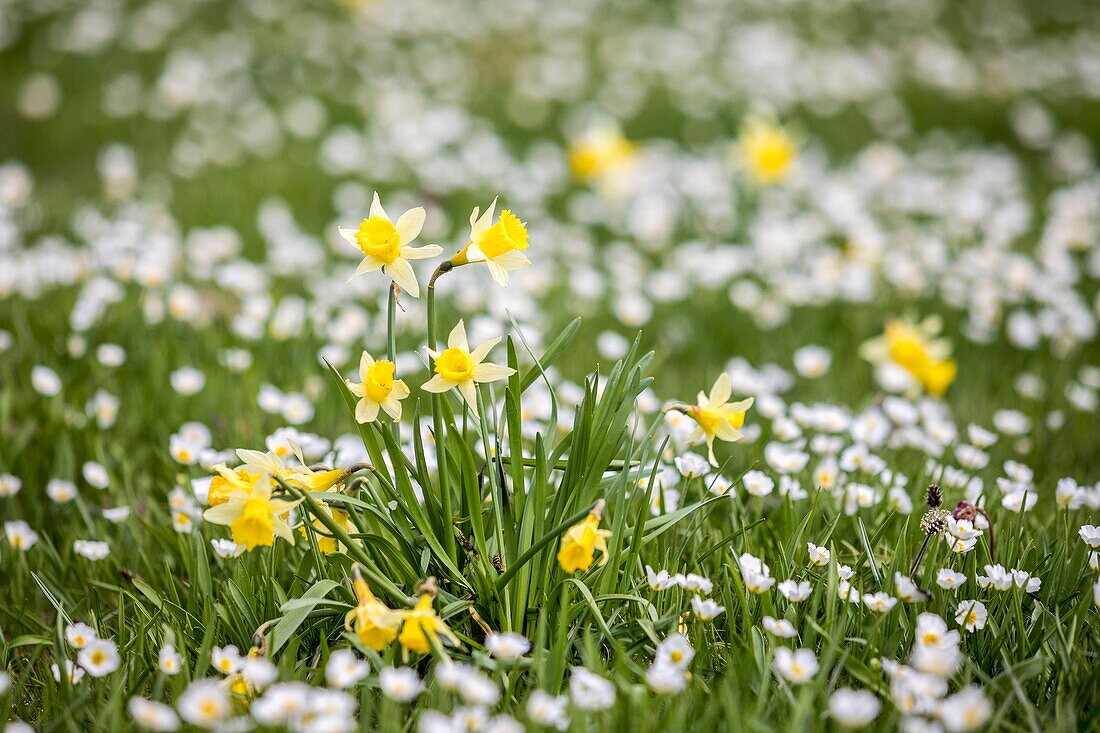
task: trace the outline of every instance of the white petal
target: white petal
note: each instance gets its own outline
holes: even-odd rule
[[[480,363],[501,340],[501,338],[497,337],[484,342],[471,351],[471,360],[476,364]]]
[[[368,399],[360,399],[356,406],[355,415],[356,421],[361,424],[366,424],[372,422],[377,419],[379,408],[379,404]]]
[[[375,192],[370,210],[370,217],[380,217],[388,220],[389,218],[381,204],[377,192]]]
[[[479,383],[486,383],[495,381],[509,377],[514,373],[515,369],[501,365],[490,363],[475,364],[472,373],[473,380]]]
[[[421,389],[427,392],[434,393],[442,393],[454,387],[454,383],[446,381],[439,375],[435,375],[434,377],[423,384]]]
[[[723,371],[717,379],[711,391],[709,398],[712,405],[720,405],[725,403],[729,398],[731,394],[731,388],[730,379],[728,373]]]
[[[458,384],[458,390],[469,408],[476,419],[479,415],[477,407],[477,393],[475,384],[471,379]]]
[[[428,259],[437,256],[443,252],[443,248],[438,245],[426,245],[419,247],[401,247],[401,257],[410,260],[415,260]]]
[[[530,260],[521,252],[517,250],[510,250],[499,255],[492,259],[494,263],[510,271],[521,269],[530,265]]]
[[[370,257],[364,257],[364,258],[357,267],[355,274],[357,276],[370,272],[379,271],[385,264],[380,260]]]
[[[357,229],[344,227],[339,227],[338,230],[341,237],[347,242],[358,250],[360,249],[357,237]]]
[[[395,225],[402,244],[407,244],[416,239],[419,235],[423,226],[426,216],[425,211],[423,207],[416,207],[405,212],[401,215]]]
[[[503,287],[507,287],[508,281],[508,270],[498,264],[492,260],[486,260],[486,264],[492,277],[497,283]]]
[[[391,262],[386,266],[386,271],[393,280],[399,286],[413,297],[419,297],[419,287],[414,270],[407,260],[399,257]]]
[[[381,408],[395,421],[400,421],[402,414],[402,407],[400,402],[391,395],[381,403]]]
[[[455,348],[459,348],[468,353],[469,347],[463,320],[460,320],[448,336],[448,347]]]

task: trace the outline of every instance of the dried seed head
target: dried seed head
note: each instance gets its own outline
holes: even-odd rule
[[[944,533],[948,529],[948,524],[947,520],[950,515],[946,510],[937,507],[929,510],[922,518],[920,524],[922,532],[927,535],[936,535]]]
[[[943,498],[943,494],[941,489],[936,483],[928,485],[926,497],[926,501],[929,506],[933,508],[937,508],[941,506]]]

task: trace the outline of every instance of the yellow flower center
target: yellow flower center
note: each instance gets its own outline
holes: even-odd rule
[[[250,550],[257,546],[271,546],[273,542],[273,525],[271,509],[269,502],[262,498],[251,498],[245,504],[239,518],[232,523],[230,527],[234,540],[239,544],[243,544]]]
[[[528,234],[525,224],[509,210],[505,209],[501,213],[500,220],[483,233],[477,244],[478,248],[488,259],[492,259],[512,250],[524,250],[528,248]]]
[[[390,396],[394,386],[395,364],[387,360],[378,360],[368,369],[367,380],[364,385],[365,394],[373,402],[381,403]]]
[[[442,352],[436,360],[435,367],[436,373],[449,382],[459,383],[472,379],[473,363],[470,354],[461,348],[451,347]]]
[[[925,644],[936,644],[939,640],[938,634],[934,632],[926,632],[923,636],[923,640]]]
[[[93,666],[98,666],[103,664],[106,660],[106,654],[103,652],[98,650],[93,652],[90,656],[90,660]]]
[[[678,650],[673,650],[670,655],[670,660],[674,663],[679,663],[683,658],[682,652]]]
[[[366,255],[388,264],[399,258],[401,245],[400,237],[393,223],[382,217],[369,217],[361,222],[356,238],[361,251]]]

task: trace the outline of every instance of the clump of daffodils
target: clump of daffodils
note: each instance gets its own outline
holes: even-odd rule
[[[938,317],[929,317],[918,323],[905,320],[893,320],[887,323],[883,335],[865,342],[860,348],[861,356],[887,372],[880,374],[880,380],[887,384],[894,383],[889,370],[901,370],[908,378],[912,389],[922,389],[929,394],[936,397],[942,396],[954,381],[957,374],[957,362],[951,358],[951,343],[939,336],[943,325]]]

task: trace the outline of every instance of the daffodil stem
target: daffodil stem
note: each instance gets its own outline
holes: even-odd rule
[[[490,487],[493,499],[494,530],[497,546],[497,552],[506,570],[509,560],[506,553],[503,524],[505,507],[503,495],[503,488],[500,484],[498,469],[499,465],[495,455],[495,443],[491,437],[486,404],[483,388],[476,388],[479,420],[483,449],[485,453]],[[507,586],[497,586],[498,592],[504,592],[503,607],[506,613],[507,630],[511,630],[511,606],[507,599]]]
[[[911,567],[909,574],[911,578],[916,572],[930,542],[932,535],[928,533],[925,537],[920,549]]]
[[[298,492],[276,476],[275,479],[287,493],[302,500],[309,513],[323,524],[332,535],[348,549],[348,553],[358,561],[363,567],[363,571],[373,586],[379,589],[394,601],[403,601],[407,598],[391,580],[377,572],[375,564],[358,543],[349,536],[346,531],[337,524],[330,514],[324,511],[315,500],[306,492]]]
[[[397,284],[392,282],[389,290],[387,320],[387,350],[388,360],[392,363],[396,363],[396,334],[395,325],[397,302]],[[395,420],[391,425],[391,429],[393,433],[395,440],[399,440],[399,425]]]
[[[446,441],[443,425],[442,406],[443,395],[432,393],[431,402],[436,455],[438,489],[443,515],[442,530],[444,546],[453,560],[457,560],[457,545],[452,528],[453,514],[450,487],[447,479],[448,475]],[[436,295],[435,284],[438,277],[451,268],[444,269],[445,262],[439,266],[431,278],[427,287],[426,299],[427,313],[427,343],[430,350],[436,350]],[[434,367],[434,360],[429,355],[429,367]]]

